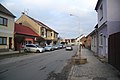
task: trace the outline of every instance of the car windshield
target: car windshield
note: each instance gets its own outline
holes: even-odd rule
[[[48,47],[53,47],[51,46],[45,46]]]
[[[39,48],[43,48],[41,46],[37,45],[35,45]]]

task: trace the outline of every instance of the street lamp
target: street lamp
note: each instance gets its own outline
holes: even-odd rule
[[[78,43],[78,55],[80,59],[81,57],[81,51],[80,40]],[[79,20],[79,16],[73,15],[75,14],[70,14],[70,16],[74,16],[75,17]],[[79,25],[80,25],[80,24],[79,23]],[[80,26],[79,27],[80,29]],[[78,28],[78,30],[79,30],[79,29]],[[80,36],[81,38],[81,35]]]
[[[74,63],[85,64],[87,62],[87,58],[82,58],[81,51],[81,42],[79,41],[77,54],[79,56],[75,58],[74,59]],[[69,15],[72,16],[73,16],[78,18],[79,20],[79,17],[75,15],[71,14]],[[82,35],[83,35],[84,34],[80,35],[79,39]]]

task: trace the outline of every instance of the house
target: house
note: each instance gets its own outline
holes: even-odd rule
[[[76,45],[80,45],[81,44],[80,39],[85,35],[82,34],[75,39],[76,41],[75,40]]]
[[[48,45],[55,45],[57,43],[58,39],[58,33],[52,29],[47,27],[46,25],[47,29],[46,32],[47,34],[47,38],[46,36],[45,40]]]
[[[84,36],[82,37],[81,37],[80,41],[83,48],[85,47],[86,41],[86,37]]]
[[[119,15],[120,9],[119,10],[120,6],[120,0],[98,0],[97,4],[96,5],[95,9],[97,13],[98,19],[98,28],[96,29],[97,31],[98,40],[97,43],[98,47],[97,45],[98,49],[97,50],[99,57],[107,58],[109,62],[110,63],[115,66],[116,64],[118,68],[119,66],[120,68],[119,64],[120,65],[118,61],[120,60],[117,58],[120,48],[118,49],[119,48],[114,46],[117,45],[118,45],[119,41],[118,42],[119,38],[118,39],[119,35],[118,35],[120,31],[120,13]]]
[[[41,45],[45,44],[50,45],[51,44],[52,45],[56,43],[58,38],[58,33],[46,25],[39,21],[29,16],[24,13],[23,12],[22,16],[15,22],[19,24],[19,23],[29,27],[34,31],[40,36],[42,37],[40,38],[44,38],[44,40],[42,39],[37,42]]]
[[[72,38],[73,39],[65,39],[65,43],[71,45],[75,45],[75,43],[76,39]]]
[[[24,25],[15,23],[14,34],[14,39],[15,37],[14,41],[15,43],[14,47],[15,45],[15,50],[19,50],[19,49],[21,45],[29,44],[33,43],[31,44],[35,43],[34,44],[36,43],[36,39],[40,39],[38,38],[42,39],[41,36],[40,36],[29,27],[25,26]],[[43,39],[44,39],[44,38],[43,37]],[[21,40],[21,41],[20,42],[20,40]]]
[[[95,9],[97,13],[98,19],[98,30],[97,28],[98,35],[98,39],[99,37],[98,42],[98,54],[101,58],[102,57],[108,58],[108,39],[110,35],[120,31],[120,25],[119,27],[120,23],[120,18],[119,13],[120,11],[119,6],[120,0],[98,0],[97,4],[96,5]]]
[[[85,44],[85,48],[89,49],[90,51],[91,47],[91,41],[92,39],[90,35],[87,35],[86,38]]]
[[[92,37],[91,38],[90,42],[91,40],[90,44],[91,42],[91,46],[90,50],[94,52],[94,55],[98,56],[98,51],[97,53],[98,49],[98,31],[97,33],[98,23],[95,27],[95,28],[88,36]]]
[[[0,52],[3,51],[9,51],[9,50],[14,48],[14,22],[15,16],[7,9],[1,4],[0,5]]]

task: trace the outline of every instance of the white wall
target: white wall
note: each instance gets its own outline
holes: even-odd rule
[[[98,27],[100,27],[103,23],[107,21],[107,1],[105,0],[103,0],[98,8],[97,12],[98,16]],[[101,15],[100,10],[101,5],[103,5],[103,18],[100,22],[101,17],[102,13]]]
[[[8,19],[8,23],[7,26],[4,26],[0,25],[0,36],[3,37],[7,37],[7,45],[0,45],[0,49],[3,49],[1,48],[5,49],[9,48],[9,37],[13,38],[12,39],[12,48],[14,48],[14,39],[13,41],[14,37],[14,18],[4,14],[0,13],[0,16]]]
[[[120,0],[107,0],[107,21],[120,21]]]
[[[108,35],[114,34],[115,33],[120,32],[120,0],[107,0],[107,19],[108,23],[107,21],[108,27]]]
[[[94,35],[90,36],[92,37],[91,44],[91,50],[96,53],[97,53],[97,44],[96,40],[97,42],[97,37]]]
[[[115,33],[120,32],[120,21],[111,21],[110,23],[110,21],[107,23],[108,27],[108,35],[114,34]]]

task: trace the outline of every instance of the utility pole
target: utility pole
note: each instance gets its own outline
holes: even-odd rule
[[[87,63],[87,58],[83,58],[82,55],[81,47],[81,43],[80,40],[78,44],[77,57],[76,55],[73,59],[73,63],[76,64],[83,64]],[[78,16],[71,14],[69,15],[71,16],[75,16],[73,17],[80,18]],[[82,35],[83,35],[84,34],[80,35],[79,39]]]

